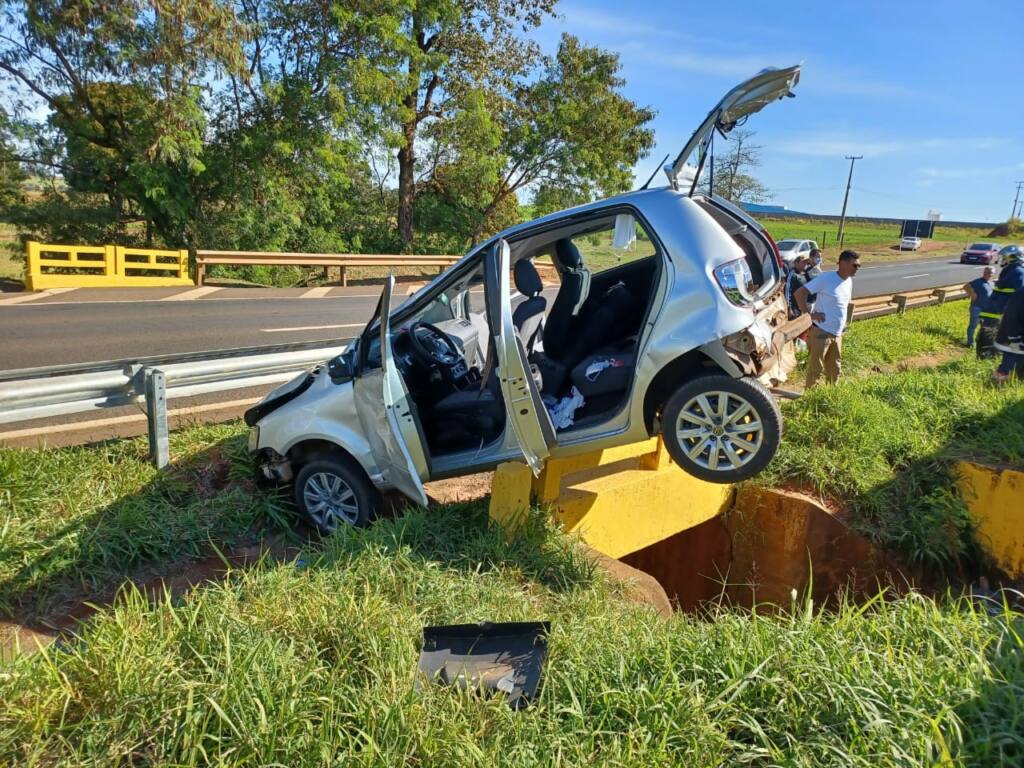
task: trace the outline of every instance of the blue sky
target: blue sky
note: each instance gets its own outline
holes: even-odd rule
[[[702,118],[729,88],[762,68],[804,62],[796,98],[771,105],[747,123],[764,149],[758,176],[772,191],[772,201],[801,211],[839,213],[848,167],[844,155],[865,155],[856,165],[849,214],[923,218],[933,208],[947,220],[1003,221],[1009,215],[1017,180],[1024,180],[1024,2],[891,1],[887,2],[669,2],[622,3],[609,0],[564,0],[558,4],[559,19],[546,22],[534,36],[546,51],[553,51],[564,31],[620,54],[628,97],[656,109],[656,147],[636,168],[636,177],[644,180],[666,153],[677,153]]]

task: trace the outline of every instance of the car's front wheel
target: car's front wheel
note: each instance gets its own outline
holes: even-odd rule
[[[756,380],[748,378],[736,379],[724,374],[713,374],[698,377],[682,385],[667,401],[662,412],[661,427],[665,446],[674,461],[687,472],[703,480],[718,483],[732,483],[748,479],[764,469],[775,454],[781,442],[782,418],[778,404],[765,387]]]
[[[296,477],[294,487],[294,499],[299,510],[309,522],[321,532],[328,534],[334,531],[341,525],[364,527],[376,516],[381,504],[380,495],[362,469],[353,461],[342,456],[332,455],[321,455],[313,458],[304,465]]]

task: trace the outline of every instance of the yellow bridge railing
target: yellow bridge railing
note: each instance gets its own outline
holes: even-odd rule
[[[57,245],[28,241],[26,248],[26,289],[30,291],[69,287],[146,286],[170,286],[193,285],[188,273],[188,251],[135,248],[111,245]]]

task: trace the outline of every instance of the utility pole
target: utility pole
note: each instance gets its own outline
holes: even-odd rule
[[[837,239],[840,247],[842,247],[844,236],[844,230],[847,206],[852,179],[853,168],[855,161],[863,158],[863,156],[845,156],[846,159],[850,160],[850,167],[841,216]]]
[[[1017,187],[1014,201],[1011,213],[1011,219],[1015,217],[1017,212],[1018,199],[1019,199],[1022,186],[1024,186],[1024,181],[1016,181]]]

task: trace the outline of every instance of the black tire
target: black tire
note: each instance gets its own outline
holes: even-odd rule
[[[736,379],[724,374],[708,374],[692,379],[681,386],[667,401],[662,411],[661,428],[665,446],[673,460],[685,471],[703,480],[716,483],[732,483],[749,479],[764,469],[774,456],[781,442],[782,416],[776,400],[760,382],[749,378]],[[721,397],[726,399],[724,420],[721,416]],[[711,413],[705,415],[701,397]],[[728,423],[734,418],[738,419],[735,425]]]
[[[360,466],[348,457],[335,454],[320,454],[313,457],[302,466],[294,481],[293,495],[296,506],[309,523],[322,533],[329,534],[336,530],[339,525],[350,525],[354,527],[365,527],[376,517],[381,505],[381,496]],[[315,502],[317,497],[323,498],[323,503],[318,506]]]

